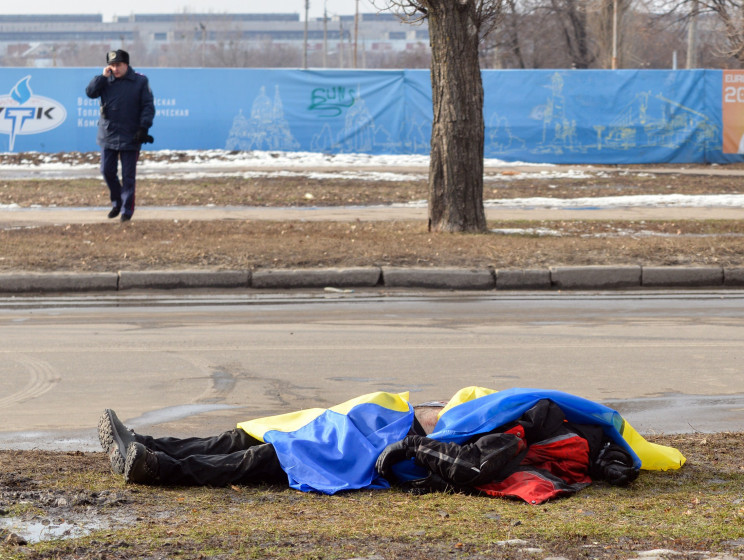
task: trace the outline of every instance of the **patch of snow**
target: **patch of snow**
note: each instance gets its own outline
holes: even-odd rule
[[[215,177],[233,177],[256,178],[306,177],[318,180],[341,178],[360,181],[393,181],[426,179],[429,155],[326,154],[322,153],[261,151],[237,152],[222,150],[162,150],[149,152],[139,165],[140,176],[164,180]],[[565,209],[598,209],[642,207],[715,207],[744,208],[744,194],[693,195],[667,194],[564,199],[541,197],[484,200],[486,208],[523,209],[528,208]],[[4,163],[0,171],[0,178],[68,178],[99,177],[99,165],[90,161],[97,153],[76,154],[24,154],[21,163]],[[593,171],[591,166],[571,168],[549,164],[528,164],[488,158],[484,160],[486,182],[509,181],[514,179],[587,178],[604,175],[602,170]],[[420,208],[428,204],[422,200],[392,206]],[[0,209],[14,209],[17,205],[0,205]],[[516,171],[515,168],[526,166],[530,169]]]
[[[738,194],[704,195],[693,195],[669,194],[667,195],[637,195],[588,198],[570,198],[566,199],[541,197],[504,199],[491,199],[484,201],[485,208],[505,208],[512,209],[535,208],[558,209],[594,209],[652,207],[688,207],[739,207],[744,208],[744,195]]]

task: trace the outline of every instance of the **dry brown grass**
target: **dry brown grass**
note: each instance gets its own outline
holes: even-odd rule
[[[744,266],[744,228],[739,220],[714,221],[603,222],[594,220],[488,223],[491,230],[519,229],[518,233],[492,233],[477,235],[429,234],[424,222],[377,222],[329,223],[250,221],[140,221],[136,219],[124,227],[117,222],[0,230],[0,270],[48,271],[52,270],[97,271],[159,269],[240,269],[353,266],[436,266],[524,268],[569,265],[635,264]],[[366,181],[343,179],[318,180],[305,177],[244,179],[237,177],[168,181],[141,179],[138,185],[138,206],[165,206],[182,205],[325,206],[383,204],[425,199],[427,186],[425,180],[389,181]],[[570,198],[628,194],[682,193],[687,194],[744,193],[744,180],[736,176],[712,176],[699,167],[700,174],[649,173],[645,168],[594,171],[584,178],[522,178],[518,175],[488,177],[484,196],[503,198],[534,196]],[[107,206],[107,193],[100,180],[0,180],[0,204],[84,207]]]

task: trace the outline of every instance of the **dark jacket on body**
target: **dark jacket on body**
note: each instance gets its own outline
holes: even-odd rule
[[[127,73],[117,80],[113,75],[106,77],[101,74],[94,77],[86,88],[87,97],[101,99],[101,114],[98,127],[97,144],[103,148],[122,150],[140,150],[141,144],[133,139],[139,129],[149,129],[152,125],[155,114],[153,95],[147,77],[137,73],[129,66]]]
[[[558,404],[543,398],[516,421],[485,434],[477,434],[461,445],[431,439],[413,429],[411,434],[402,440],[387,447],[377,460],[376,469],[390,480],[395,480],[394,465],[397,461],[412,460],[427,471],[427,477],[402,484],[407,488],[418,492],[435,490],[478,491],[495,496],[520,497],[531,503],[541,503],[551,498],[576,492],[594,480],[604,480],[614,485],[626,485],[637,477],[638,472],[633,465],[633,458],[619,446],[609,441],[599,426],[568,423]]]

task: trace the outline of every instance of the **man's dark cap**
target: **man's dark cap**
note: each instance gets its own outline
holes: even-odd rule
[[[109,51],[106,56],[107,64],[120,63],[124,63],[129,64],[129,54],[125,51],[120,49],[113,51]]]

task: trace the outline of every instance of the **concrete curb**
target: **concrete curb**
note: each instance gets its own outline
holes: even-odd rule
[[[496,284],[493,271],[488,269],[472,270],[449,268],[444,269],[428,268],[406,268],[382,267],[382,283],[385,287],[398,288],[419,288],[465,290],[489,290],[494,288]]]
[[[587,266],[583,267],[550,267],[551,282],[554,287],[567,290],[580,289],[617,289],[639,287],[641,283],[642,270],[640,266]]]
[[[548,269],[526,269],[522,270],[500,270],[496,271],[496,289],[505,290],[525,289],[538,290],[551,288],[551,271]]]
[[[720,267],[643,267],[642,285],[650,287],[699,287],[715,285],[723,285],[724,279],[724,270]]]
[[[0,274],[0,293],[49,292],[77,292],[100,291],[116,291],[118,287],[118,273],[74,273],[70,272],[40,273],[20,273]]]
[[[744,286],[744,268],[724,268],[724,286]]]
[[[251,287],[259,289],[323,288],[328,287],[340,288],[363,287],[374,287],[379,283],[381,271],[379,267],[354,267],[350,268],[310,269],[292,269],[288,270],[276,269],[259,270],[253,273],[251,281]]]
[[[118,290],[137,289],[186,289],[191,288],[195,289],[204,288],[245,288],[250,286],[250,271],[168,271],[122,271],[118,272],[119,281]]]
[[[702,267],[583,266],[569,267],[557,266],[544,269],[466,269],[448,268],[362,267],[316,269],[268,269],[253,271],[166,270],[156,271],[121,271],[117,273],[32,272],[0,273],[0,293],[38,293],[112,291],[160,289],[245,289],[370,288],[376,287],[391,288],[454,290],[598,290],[676,288],[744,288],[744,267]]]

